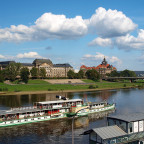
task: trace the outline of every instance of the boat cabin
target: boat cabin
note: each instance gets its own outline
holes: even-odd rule
[[[47,109],[60,108],[65,107],[66,108],[70,108],[72,106],[79,106],[83,105],[83,101],[80,99],[73,99],[69,100],[65,100],[51,101],[40,102],[36,102],[35,105],[37,108],[43,109]]]
[[[91,109],[102,108],[107,105],[107,102],[101,102],[99,103],[92,103],[89,105]]]

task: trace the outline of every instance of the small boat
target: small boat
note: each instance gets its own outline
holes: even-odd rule
[[[89,114],[90,113],[99,112],[108,110],[113,109],[115,108],[115,104],[109,105],[111,104],[103,103],[95,103],[91,104],[87,103],[84,103],[82,99],[64,99],[63,97],[63,99],[55,101],[51,101],[37,102],[32,107],[28,107],[12,108],[9,110],[0,110],[0,127],[16,125],[30,123],[42,121],[44,121],[56,119],[71,117],[76,115],[79,116],[84,116]]]

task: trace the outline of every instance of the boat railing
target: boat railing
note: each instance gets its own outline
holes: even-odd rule
[[[30,106],[28,107],[23,107],[11,108],[11,110],[25,110],[32,109],[36,109],[38,108],[34,106]]]
[[[31,116],[29,115],[25,116],[22,118],[17,118],[15,114],[15,116],[11,116],[0,118],[0,122],[4,122],[9,121],[19,120],[31,118],[34,118],[47,116],[51,116],[53,114],[44,114],[42,115],[38,114],[36,115]]]

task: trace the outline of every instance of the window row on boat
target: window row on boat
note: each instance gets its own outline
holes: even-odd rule
[[[83,103],[82,99],[81,101],[76,101],[72,102],[68,101],[50,101],[46,103],[47,102],[39,102],[35,103],[35,106],[40,109],[44,109],[59,108],[66,107],[67,108],[73,106],[79,106],[83,104]]]
[[[30,110],[28,111],[0,111],[0,121],[6,121],[19,119],[23,119],[35,117],[45,116],[49,116],[54,114],[67,112],[70,110],[66,109],[52,109],[50,110],[37,110],[33,111],[35,110],[31,111]]]
[[[90,107],[93,108],[100,108],[104,107],[107,103],[105,102],[103,103],[94,103],[90,104]]]

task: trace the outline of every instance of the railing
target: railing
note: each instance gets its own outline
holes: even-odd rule
[[[29,106],[31,107],[21,107],[13,108],[9,109],[12,111],[13,110],[22,110],[33,109],[37,109],[37,107],[33,106]]]
[[[144,139],[144,131],[141,132],[129,134],[127,134],[123,136],[111,139],[112,140],[109,140],[108,144],[122,144],[132,142],[139,140]]]

